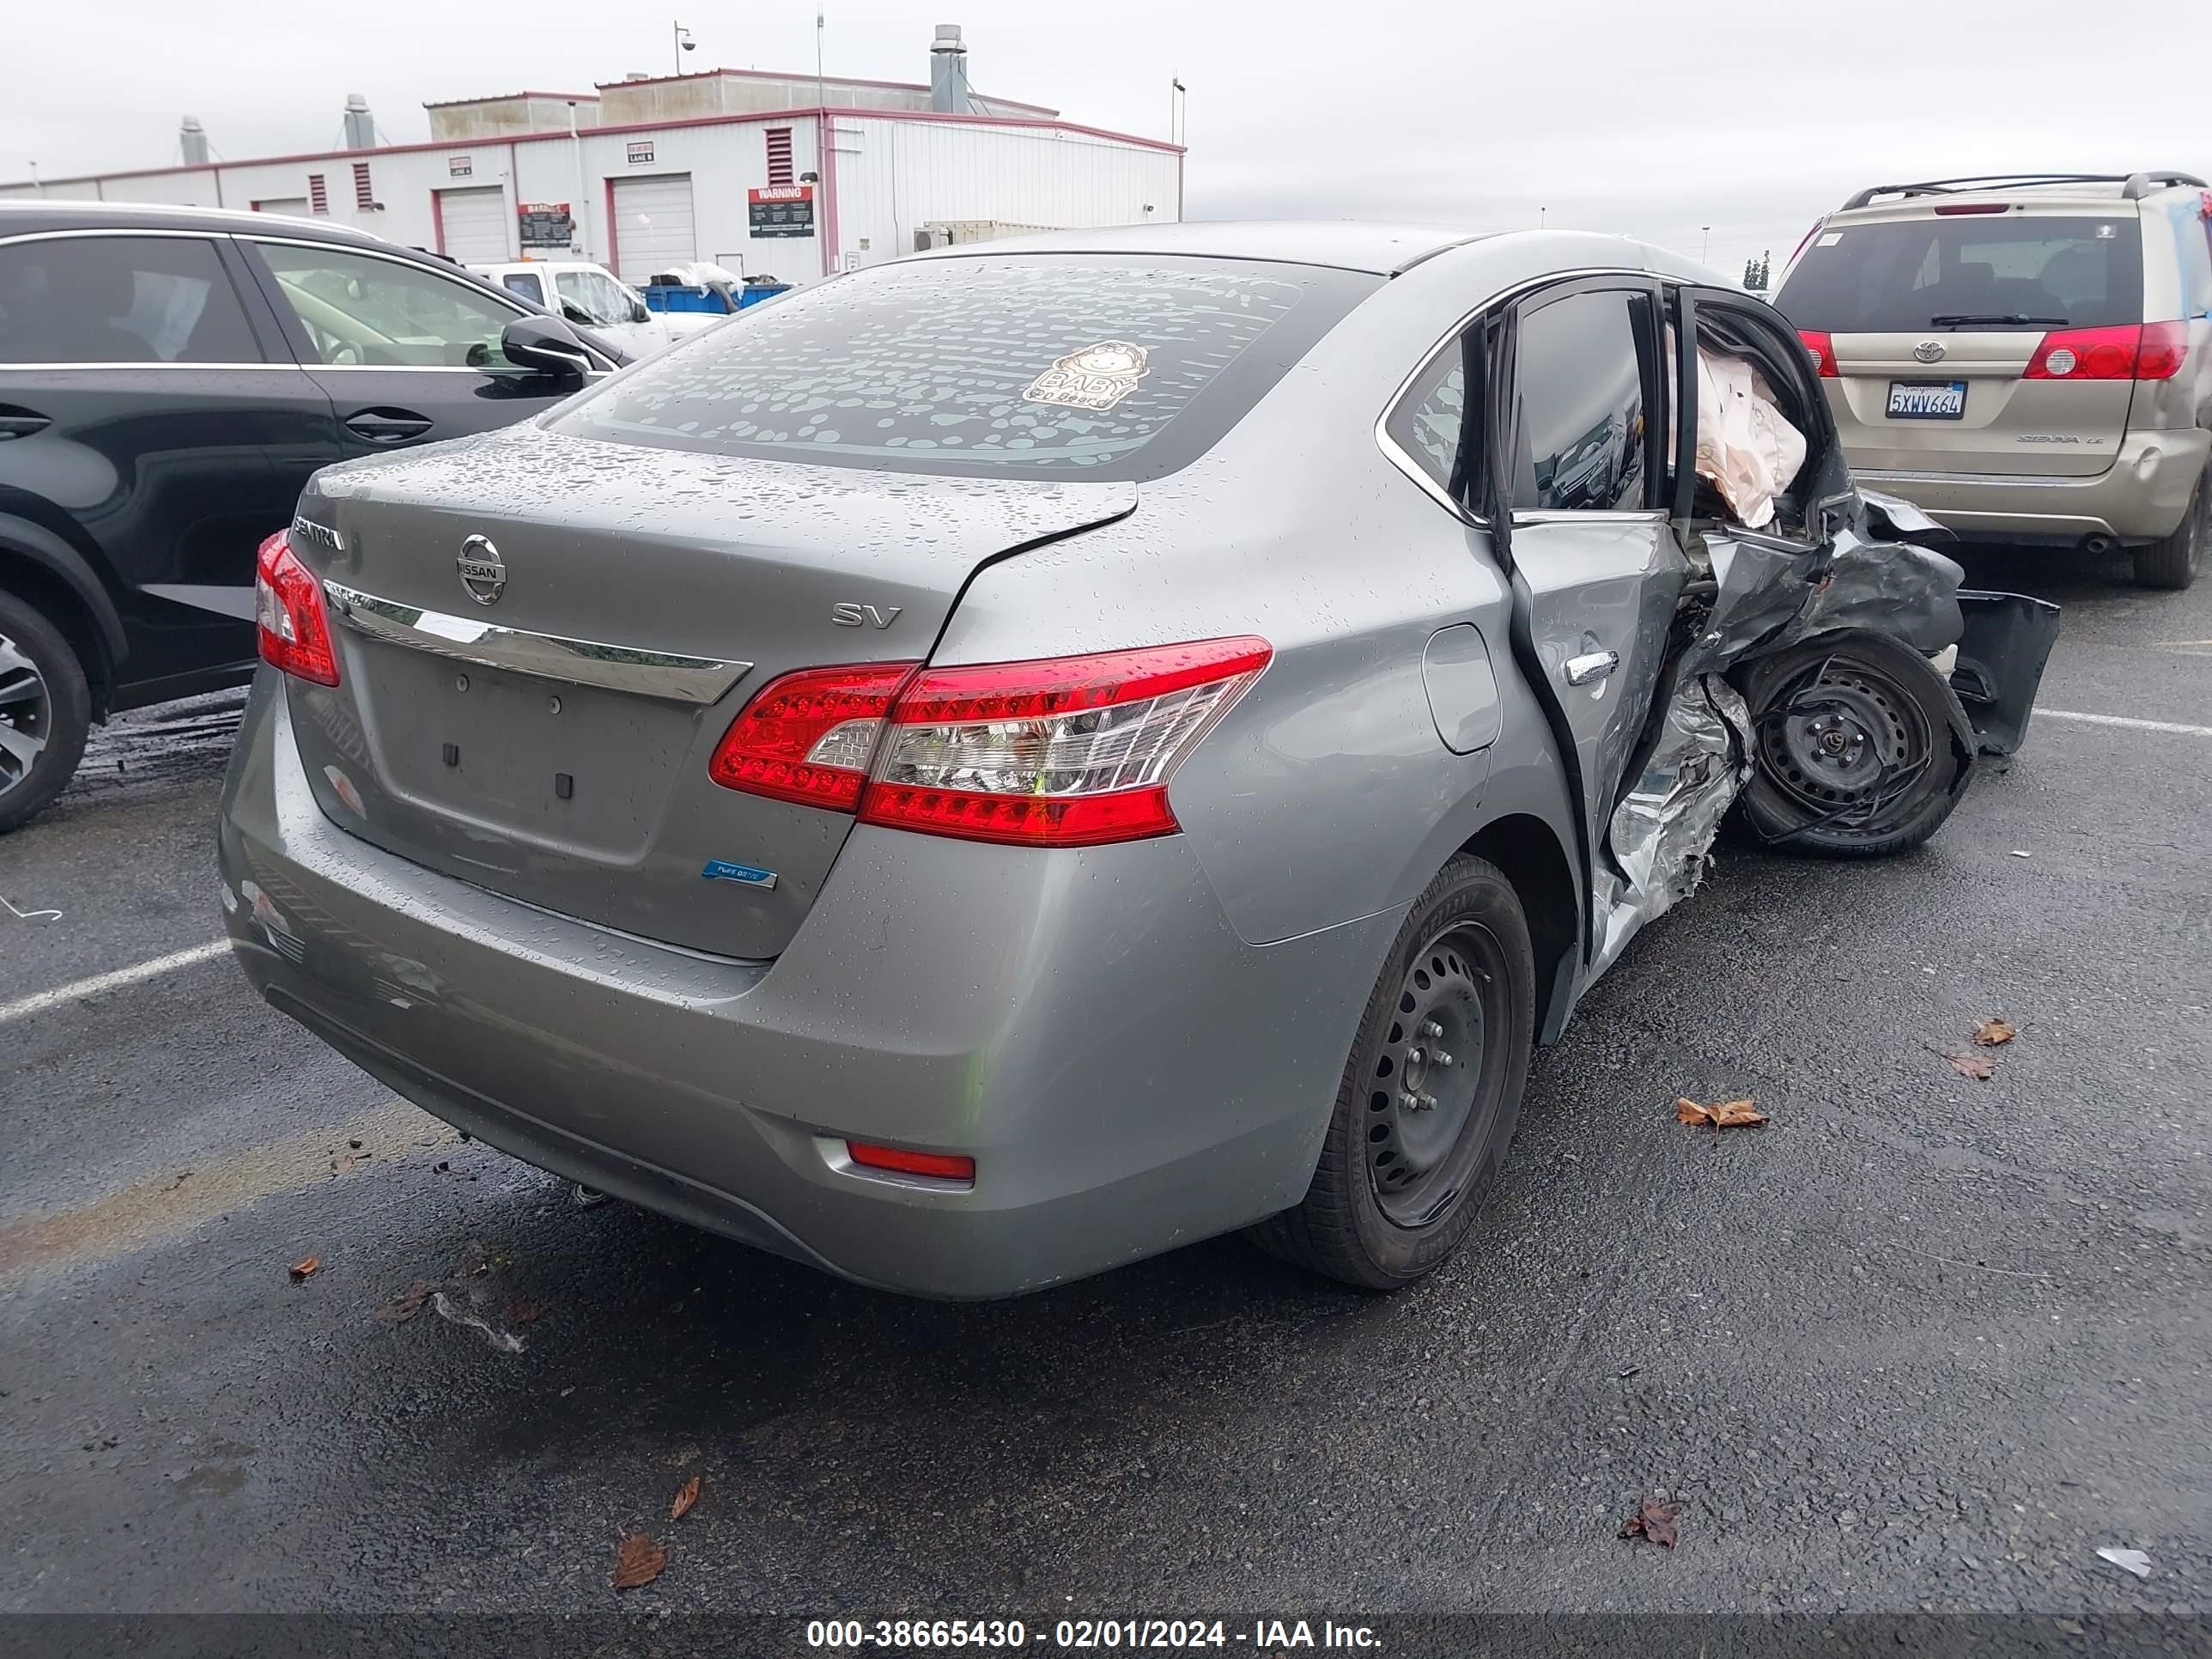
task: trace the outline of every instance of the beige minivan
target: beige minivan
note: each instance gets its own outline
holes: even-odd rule
[[[2161,170],[2126,175],[2043,175],[1948,179],[1867,188],[1820,222],[1797,251],[1774,298],[1817,360],[1850,465],[1865,484],[1907,498],[1966,540],[2130,550],[2139,583],[2172,590],[2189,586],[2201,566],[2212,522],[2207,474],[2212,427],[2212,189],[2191,175]]]

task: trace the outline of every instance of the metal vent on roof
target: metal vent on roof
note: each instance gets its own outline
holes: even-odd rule
[[[365,210],[374,209],[377,205],[372,184],[370,164],[364,162],[352,163],[353,179],[357,209]]]
[[[325,175],[319,173],[308,174],[308,193],[310,213],[316,215],[327,215],[330,210]]]
[[[793,168],[793,130],[788,127],[769,128],[766,132],[767,182],[770,187],[792,185],[795,181]]]

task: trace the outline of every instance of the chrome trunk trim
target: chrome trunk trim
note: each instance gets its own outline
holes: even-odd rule
[[[697,705],[715,703],[751,670],[749,661],[697,657],[537,633],[397,603],[326,580],[323,587],[338,621],[364,636],[460,661],[553,680]]]

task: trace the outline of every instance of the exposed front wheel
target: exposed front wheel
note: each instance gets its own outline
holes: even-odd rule
[[[48,805],[70,781],[81,757],[90,723],[90,700],[83,668],[66,640],[41,614],[10,594],[0,592],[0,834],[17,827]]]
[[[1507,878],[1490,863],[1463,854],[1450,861],[1412,907],[1368,1003],[1339,1091],[1318,1164],[1303,1203],[1251,1230],[1261,1247],[1309,1269],[1366,1289],[1393,1290],[1434,1269],[1456,1245],[1494,1184],[1516,1125],[1534,1031],[1534,965],[1523,908]]]
[[[2185,590],[2192,585],[2202,567],[2208,541],[2212,539],[2212,492],[2204,478],[2200,478],[2179,526],[2167,538],[2133,550],[2132,558],[2135,576],[2138,586],[2172,591]]]

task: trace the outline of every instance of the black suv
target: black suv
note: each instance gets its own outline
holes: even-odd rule
[[[0,204],[0,833],[19,825],[58,795],[76,767],[90,723],[109,714],[244,681],[257,660],[253,591],[257,545],[289,523],[303,482],[325,464],[504,425],[537,412],[623,360],[610,343],[578,333],[441,258],[313,221],[191,209],[52,201]]]

